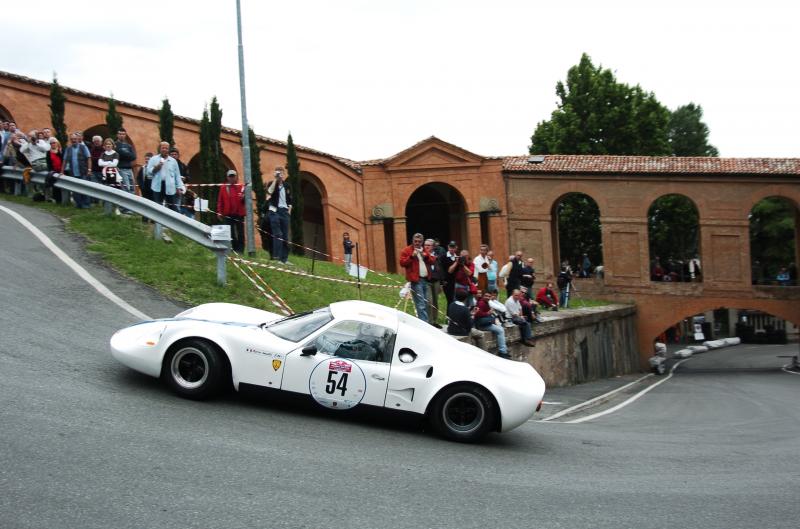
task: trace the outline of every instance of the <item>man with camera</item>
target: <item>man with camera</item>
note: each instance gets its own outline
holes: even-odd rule
[[[514,290],[518,289],[522,286],[521,282],[523,273],[523,253],[521,250],[517,250],[514,255],[509,256],[509,262],[503,267],[505,272],[507,297],[510,298]]]
[[[455,281],[455,273],[450,271],[453,263],[457,261],[459,256],[457,245],[455,241],[450,241],[447,251],[438,257],[438,267],[440,271],[442,288],[446,297],[448,306],[454,301]]]
[[[424,238],[422,234],[417,233],[412,236],[412,244],[402,250],[399,261],[401,266],[405,269],[405,276],[410,285],[418,318],[425,322],[429,321],[427,310],[427,283],[431,273],[430,266],[435,262],[435,256],[430,253],[423,245]]]
[[[285,183],[283,167],[275,167],[274,179],[267,189],[267,203],[271,235],[273,239],[272,259],[276,259],[284,263],[288,261],[289,245],[289,221],[293,203],[290,189]]]

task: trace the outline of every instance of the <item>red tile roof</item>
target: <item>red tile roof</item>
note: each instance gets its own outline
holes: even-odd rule
[[[623,156],[581,155],[542,155],[543,161],[539,163],[529,163],[530,155],[504,158],[503,170],[508,172],[529,173],[616,173],[639,174],[655,173],[662,174],[777,174],[800,175],[800,158],[734,158]]]

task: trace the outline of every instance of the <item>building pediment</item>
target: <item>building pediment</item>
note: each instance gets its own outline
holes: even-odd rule
[[[431,137],[401,152],[385,161],[384,165],[387,170],[413,170],[479,166],[485,158],[433,137]]]

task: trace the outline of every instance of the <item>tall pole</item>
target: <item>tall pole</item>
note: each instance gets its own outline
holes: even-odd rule
[[[255,255],[254,236],[254,226],[252,196],[252,182],[251,155],[249,141],[249,128],[247,119],[244,63],[242,39],[241,18],[240,0],[236,0],[238,44],[238,51],[241,105],[242,123],[242,148],[244,169],[246,224],[246,250],[249,256]]]

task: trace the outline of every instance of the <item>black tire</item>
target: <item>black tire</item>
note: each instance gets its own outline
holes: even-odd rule
[[[444,389],[437,395],[433,404],[429,418],[431,424],[438,434],[450,440],[461,442],[475,442],[480,440],[496,427],[498,411],[494,400],[486,390],[473,384],[457,384]]]
[[[214,345],[206,341],[198,339],[189,339],[181,342],[170,350],[166,356],[163,371],[163,375],[172,390],[179,396],[195,400],[204,400],[214,396],[223,388],[226,366],[221,354]]]

